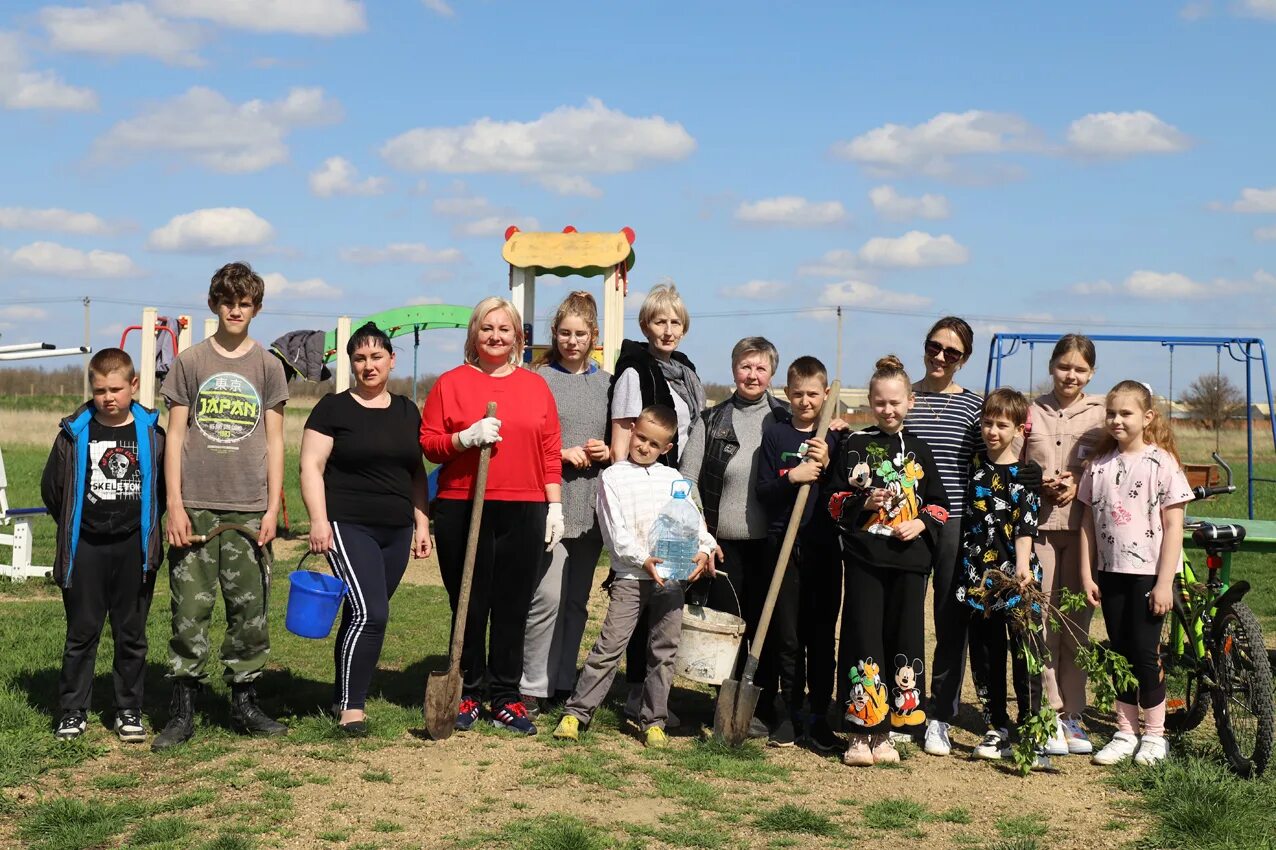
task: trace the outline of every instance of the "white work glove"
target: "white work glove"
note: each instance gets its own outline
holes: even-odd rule
[[[499,429],[502,424],[500,420],[494,417],[485,417],[457,434],[462,448],[467,449],[477,446],[493,445],[501,440]]]
[[[546,551],[552,551],[563,537],[565,531],[562,504],[557,502],[550,502],[548,506],[545,535]]]

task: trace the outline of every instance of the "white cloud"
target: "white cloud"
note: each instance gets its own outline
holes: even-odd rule
[[[364,32],[367,27],[363,3],[356,0],[152,0],[152,4],[161,12],[173,17],[201,19],[227,27],[258,32],[276,32],[310,36],[333,36]]]
[[[428,295],[419,295],[408,298],[406,304],[409,306],[425,306],[445,303],[443,299],[439,297]]]
[[[1184,20],[1191,21],[1199,20],[1210,15],[1212,11],[1212,4],[1211,0],[1192,0],[1183,5],[1179,11],[1179,17]]]
[[[1253,233],[1254,238],[1259,241],[1276,241],[1276,226],[1262,227],[1256,228]]]
[[[456,13],[446,0],[422,0],[422,4],[431,11],[443,17],[453,17]]]
[[[222,173],[250,173],[287,161],[290,152],[285,142],[288,134],[295,128],[333,123],[340,120],[342,113],[340,104],[326,96],[322,88],[292,88],[285,98],[274,101],[252,100],[239,104],[232,103],[220,93],[205,87],[192,87],[181,96],[155,105],[136,117],[119,122],[95,143],[98,157],[151,151],[170,152]]]
[[[912,230],[899,237],[875,237],[866,242],[859,251],[859,259],[870,266],[889,267],[926,267],[960,265],[969,261],[969,251],[948,234],[935,236],[925,232]]]
[[[1276,0],[1236,0],[1232,5],[1234,12],[1242,16],[1270,20],[1276,20]]]
[[[358,172],[352,163],[340,156],[328,157],[319,168],[310,174],[308,180],[310,189],[313,194],[320,197],[331,197],[337,195],[353,195],[372,196],[384,193],[389,182],[383,177],[369,177],[362,180],[358,180]]]
[[[1097,280],[1099,281],[1075,283],[1068,290],[1073,294],[1085,296],[1096,295],[1109,295],[1116,291],[1115,287],[1109,282],[1105,280]]]
[[[76,212],[59,208],[38,209],[15,207],[0,208],[0,229],[40,230],[82,234],[102,234],[110,232],[112,228],[102,219],[95,214],[84,212]]]
[[[848,280],[826,285],[819,298],[820,303],[829,306],[861,306],[885,309],[918,309],[931,305],[931,299],[917,294],[886,290],[864,281]]]
[[[1230,204],[1230,211],[1241,213],[1276,213],[1276,185],[1267,189],[1249,188],[1242,189],[1239,199]],[[1219,207],[1224,205],[1215,205]]]
[[[6,322],[17,321],[37,321],[47,319],[49,315],[47,311],[40,307],[28,305],[12,305],[0,307],[0,319]]]
[[[819,260],[799,265],[796,273],[801,276],[818,277],[843,277],[858,273],[862,266],[855,252],[847,250],[833,250],[825,253]]]
[[[290,281],[281,273],[269,273],[262,276],[266,289],[266,298],[332,300],[342,297],[342,291],[321,278],[313,278],[297,281]]]
[[[95,110],[98,106],[98,97],[92,89],[73,86],[66,83],[55,72],[29,69],[25,52],[18,36],[14,33],[0,32],[0,106],[9,109],[49,109],[73,111]]]
[[[125,278],[140,275],[140,270],[126,254],[97,250],[85,251],[46,241],[38,241],[17,249],[8,255],[8,262],[22,271],[42,276],[84,278]]]
[[[200,42],[199,29],[189,24],[177,24],[154,15],[148,7],[139,2],[127,2],[114,5],[83,7],[79,8],[52,6],[40,9],[39,18],[49,37],[49,46],[57,51],[86,53],[114,57],[134,55],[151,57],[172,65],[197,66],[203,62],[196,52]]]
[[[492,215],[458,225],[454,230],[457,235],[468,237],[491,237],[503,234],[509,226],[513,225],[524,231],[534,232],[540,230],[540,224],[537,218],[528,216],[522,216]]]
[[[263,245],[272,240],[275,233],[273,226],[250,209],[235,207],[219,207],[202,209],[175,216],[166,224],[151,233],[146,247],[155,251],[178,252],[193,252],[212,251],[226,248]]]
[[[392,243],[382,248],[362,247],[345,248],[340,251],[340,256],[343,261],[364,265],[391,263],[434,264],[459,262],[463,257],[462,251],[454,248],[442,249],[433,249],[422,243]]]
[[[440,215],[457,218],[481,215],[491,212],[494,208],[487,198],[480,196],[456,196],[435,199],[432,204],[433,211]]]
[[[1133,296],[1141,298],[1190,298],[1199,297],[1210,293],[1211,287],[1195,281],[1180,273],[1163,273],[1146,270],[1137,270],[1127,277],[1123,285],[1124,291]]]
[[[770,300],[780,297],[789,289],[789,285],[782,282],[762,280],[751,280],[739,285],[723,287],[718,293],[724,297],[750,300]]]
[[[568,176],[585,173],[615,173],[632,171],[651,163],[683,160],[693,152],[697,143],[681,125],[658,116],[634,117],[606,107],[599,99],[589,99],[584,107],[562,106],[528,122],[494,120],[486,117],[464,126],[413,129],[389,140],[379,149],[382,157],[394,167],[405,170],[456,173],[505,173]]]
[[[949,202],[945,196],[927,193],[919,197],[902,196],[891,185],[873,187],[868,193],[869,199],[875,211],[884,218],[889,220],[900,221],[916,218],[936,220],[949,218],[950,212]]]
[[[1174,153],[1186,150],[1191,146],[1191,140],[1178,129],[1148,111],[1091,113],[1072,122],[1067,130],[1067,140],[1070,150],[1083,156],[1104,157],[1125,157],[1139,154]]]
[[[810,201],[800,196],[782,196],[739,204],[734,214],[735,219],[743,223],[801,228],[830,226],[845,221],[847,217],[846,211],[840,201]]]
[[[872,173],[880,176],[917,173],[938,177],[952,177],[956,175],[955,157],[1038,150],[1041,146],[1036,130],[1024,119],[1016,115],[977,110],[960,113],[940,113],[927,121],[912,127],[889,123],[847,141],[835,143],[831,150],[835,156],[859,163]]]
[[[545,188],[557,194],[565,196],[577,196],[593,198],[602,197],[603,191],[585,178],[578,176],[569,176],[549,174],[537,177],[536,181]]]

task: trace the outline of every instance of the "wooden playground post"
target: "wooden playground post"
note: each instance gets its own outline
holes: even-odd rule
[[[536,269],[511,267],[510,300],[522,318],[524,325],[532,329],[532,333],[525,343],[530,345],[535,334],[535,299]]]
[[[156,355],[156,335],[155,331],[158,311],[153,307],[145,307],[143,311],[141,327],[141,347],[140,362],[137,367],[140,381],[139,402],[146,407],[155,408],[156,377],[155,371]]]
[[[203,324],[203,339],[208,339],[215,335],[218,325],[218,321],[216,317],[205,317]]]
[[[603,324],[602,331],[603,353],[603,368],[609,372],[613,371],[624,335],[624,314],[625,284],[620,275],[617,267],[612,267],[604,277],[603,294]]]
[[[347,316],[342,316],[337,319],[336,340],[336,351],[335,388],[338,393],[348,390],[350,386],[351,370],[350,358],[346,350],[347,344],[351,336],[351,318]]]
[[[186,350],[191,346],[193,333],[192,334],[191,316],[187,315],[182,315],[178,317],[177,343],[178,353]]]

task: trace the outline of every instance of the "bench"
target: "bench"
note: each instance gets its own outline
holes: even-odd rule
[[[1190,487],[1194,489],[1198,487],[1213,487],[1220,484],[1219,469],[1215,464],[1203,464],[1183,463],[1182,467]]]
[[[7,494],[7,481],[2,450],[0,450],[0,547],[9,547],[11,551],[10,563],[0,562],[0,576],[16,581],[24,581],[28,578],[52,578],[52,567],[37,566],[32,564],[33,542],[31,523],[33,517],[48,514],[44,507],[26,508],[9,508]]]

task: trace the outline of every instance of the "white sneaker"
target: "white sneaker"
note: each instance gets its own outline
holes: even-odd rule
[[[940,756],[950,755],[952,747],[949,735],[949,723],[936,720],[930,720],[927,725],[924,740],[924,751],[928,754]]]
[[[1144,734],[1142,737],[1138,751],[1134,758],[1134,763],[1143,766],[1148,766],[1164,760],[1168,757],[1169,751],[1168,741],[1162,736]]]
[[[1113,765],[1128,759],[1133,756],[1139,744],[1139,738],[1135,735],[1118,731],[1109,742],[1100,750],[1092,756],[1092,763],[1098,765]]]
[[[1070,751],[1063,721],[1057,716],[1055,730],[1046,743],[1044,750],[1045,755],[1050,756],[1061,756],[1068,755]]]
[[[988,731],[980,743],[972,752],[972,757],[990,760],[999,760],[1004,758],[1009,746],[1009,733],[1007,729],[1002,728]]]
[[[1063,732],[1067,742],[1067,753],[1081,755],[1093,753],[1093,745],[1081,723],[1080,715],[1072,714],[1062,718]]]

